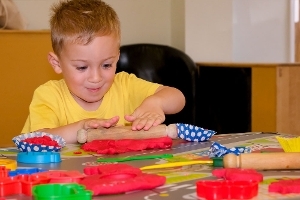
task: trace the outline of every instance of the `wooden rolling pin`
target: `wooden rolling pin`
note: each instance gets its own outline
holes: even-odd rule
[[[300,153],[296,152],[279,152],[273,153],[269,152],[271,153],[247,153],[241,154],[238,156],[234,154],[229,154],[225,155],[223,159],[223,163],[225,168],[238,168],[264,170],[287,169],[300,169]]]
[[[105,140],[112,139],[110,140],[131,139],[143,139],[154,138],[165,137],[167,136],[174,139],[178,137],[177,134],[177,128],[176,124],[171,124],[167,126],[163,124],[153,127],[146,131],[144,130],[135,131],[131,130],[131,126],[117,126],[108,128],[90,129],[86,130],[82,129],[77,132],[77,140],[79,143],[83,143],[88,142],[95,140]]]

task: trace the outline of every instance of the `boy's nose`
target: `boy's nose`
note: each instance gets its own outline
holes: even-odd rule
[[[91,82],[96,83],[101,81],[102,77],[100,71],[96,70],[95,71],[91,71],[90,76],[89,74],[89,79],[87,79]]]

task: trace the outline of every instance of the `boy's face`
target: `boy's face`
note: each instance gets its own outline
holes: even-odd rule
[[[57,57],[57,66],[53,66],[53,62],[49,60],[57,74],[62,73],[69,90],[75,95],[85,101],[90,102],[95,102],[100,101],[111,86],[114,80],[117,62],[119,58],[119,41],[115,36],[110,35],[106,36],[99,36],[93,39],[89,44],[85,45],[67,42],[64,46],[58,59]]]

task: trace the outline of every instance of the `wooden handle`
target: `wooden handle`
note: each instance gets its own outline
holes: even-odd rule
[[[225,155],[223,159],[223,163],[225,168],[244,168],[261,170],[282,169],[300,169],[300,153],[294,152],[287,152],[289,153],[281,152],[277,152],[275,153],[247,153],[241,154],[237,156],[233,154],[229,154]]]
[[[88,142],[95,140],[105,140],[112,139],[110,140],[131,139],[142,139],[155,138],[164,137],[168,136],[174,139],[177,138],[177,128],[176,124],[171,124],[168,126],[167,126],[163,124],[153,127],[146,131],[144,130],[135,131],[131,130],[131,126],[119,126],[107,128],[91,129],[87,130],[87,131],[82,129],[78,131],[77,136],[77,140],[79,143],[83,143]]]

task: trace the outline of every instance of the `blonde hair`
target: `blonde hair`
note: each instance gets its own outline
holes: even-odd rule
[[[115,11],[109,5],[104,2],[100,0],[65,0],[53,5],[52,8],[53,13],[50,19],[51,39],[52,43],[52,47],[55,53],[59,55],[66,41],[83,44],[88,44],[97,36],[103,36],[113,34],[120,40],[120,22],[118,17]]]

